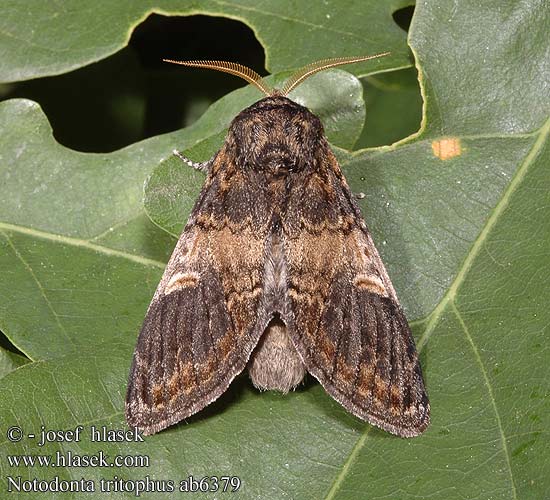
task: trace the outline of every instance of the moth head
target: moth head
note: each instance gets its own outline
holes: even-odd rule
[[[262,99],[240,112],[234,119],[229,128],[226,140],[226,146],[242,167],[248,167],[267,176],[270,180],[281,179],[293,172],[301,171],[305,167],[315,165],[314,156],[320,152],[319,144],[324,135],[321,120],[305,107],[283,96],[273,95]]]
[[[317,146],[323,135],[323,128],[319,119],[306,108],[294,102],[286,97],[289,93],[309,77],[321,71],[338,66],[370,60],[388,55],[388,52],[369,56],[324,59],[305,66],[293,74],[280,89],[269,87],[259,74],[253,70],[237,63],[215,60],[185,61],[163,60],[167,62],[187,66],[211,69],[236,75],[257,87],[266,97],[244,110],[233,120],[228,133],[226,144],[238,159],[241,166],[248,166],[254,170],[262,172],[270,178],[283,178],[291,172],[301,171],[307,165],[315,165],[312,157],[319,151]]]

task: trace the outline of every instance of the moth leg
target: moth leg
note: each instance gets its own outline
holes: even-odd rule
[[[179,158],[183,162],[187,165],[197,170],[204,172],[208,172],[214,160],[215,156],[204,162],[195,162],[185,156],[178,150],[174,149],[173,154]]]
[[[354,199],[360,200],[364,199],[366,197],[365,193],[361,192],[357,192],[359,193],[353,193],[353,196],[356,198]]]

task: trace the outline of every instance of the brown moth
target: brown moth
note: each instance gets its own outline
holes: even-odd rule
[[[428,426],[430,408],[413,339],[395,291],[354,198],[329,145],[318,117],[285,96],[306,78],[323,69],[382,56],[387,54],[366,57],[330,59],[311,64],[292,76],[282,90],[271,90],[257,73],[238,64],[221,61],[168,61],[184,65],[215,69],[240,76],[260,89],[267,96],[240,113],[231,123],[223,146],[209,161],[197,164],[175,152],[186,163],[207,173],[205,183],[171,257],[145,317],[134,354],[126,398],[126,422],[151,435],[195,413],[219,397],[246,367],[254,385],[260,389],[286,392],[298,386],[307,371],[350,413],[387,431],[405,437],[420,435]]]

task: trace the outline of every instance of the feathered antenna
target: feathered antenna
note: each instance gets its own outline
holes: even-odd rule
[[[271,88],[266,84],[261,76],[253,70],[243,65],[237,63],[217,60],[203,60],[179,61],[167,59],[163,59],[165,62],[187,66],[212,69],[232,74],[241,77],[258,88],[261,92],[267,96],[281,95],[286,96],[297,86],[310,76],[318,72],[337,66],[365,61],[389,55],[390,51],[374,55],[355,57],[347,57],[324,59],[307,65],[292,75],[281,90]]]
[[[253,70],[247,67],[237,63],[224,61],[212,60],[203,60],[181,61],[162,59],[166,62],[187,66],[212,69],[232,74],[242,78],[254,85],[263,93],[267,96],[273,95],[274,93],[273,89],[266,85],[261,76]]]
[[[334,67],[342,65],[366,61],[371,59],[383,57],[389,55],[391,52],[385,52],[379,54],[367,56],[353,57],[345,57],[326,59],[321,60],[307,65],[293,74],[280,91],[279,94],[285,96],[289,94],[295,87],[302,83],[305,79],[318,72]]]

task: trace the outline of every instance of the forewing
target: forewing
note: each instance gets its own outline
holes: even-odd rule
[[[317,378],[327,391],[351,413],[390,432],[405,437],[419,435],[429,424],[429,404],[413,339],[408,324],[387,273],[334,157],[328,152],[328,158],[306,179],[300,180],[292,191],[283,223],[288,279],[288,300],[285,318],[291,337],[309,372]]]
[[[126,415],[129,425],[142,429],[145,434],[152,434],[200,410],[222,394],[236,375],[242,371],[268,320],[263,301],[263,284],[264,250],[269,218],[268,208],[261,194],[256,200],[255,210],[245,210],[241,208],[257,187],[255,180],[224,168],[221,173],[214,168],[208,178],[187,225],[178,242],[147,312],[138,340],[130,373],[126,402]],[[227,180],[228,170],[231,175],[231,184]]]

